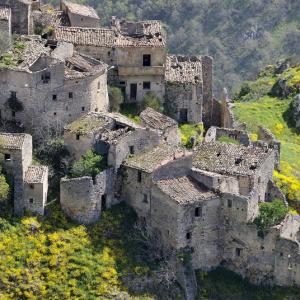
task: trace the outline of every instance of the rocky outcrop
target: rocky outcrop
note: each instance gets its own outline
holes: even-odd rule
[[[295,96],[292,102],[292,107],[293,115],[295,123],[297,129],[300,130],[300,94],[299,94]]]

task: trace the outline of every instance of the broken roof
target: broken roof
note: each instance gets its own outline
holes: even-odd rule
[[[197,202],[210,199],[215,196],[215,194],[201,186],[192,178],[187,176],[183,176],[183,177],[164,179],[155,182],[157,187],[175,201],[180,204],[185,204]]]
[[[149,107],[140,113],[140,118],[144,126],[147,126],[153,129],[164,130],[170,127],[178,125],[178,123],[173,119],[165,115],[160,113],[153,109]]]
[[[1,7],[0,5],[0,20],[9,20],[11,13],[11,12],[10,8],[6,7]]]
[[[166,61],[166,71],[165,75],[166,77],[166,81],[173,82],[186,83],[190,83],[194,84],[202,81],[202,65],[201,58],[196,56],[188,57],[184,56],[168,55]]]
[[[247,147],[233,144],[216,142],[212,142],[208,143],[202,143],[198,146],[194,156],[193,163],[193,167],[203,170],[221,174],[242,175],[251,175],[257,169],[261,167],[264,162],[274,151],[270,149],[264,149],[256,147]]]
[[[107,125],[109,124],[110,120],[109,118],[101,114],[91,112],[87,114],[74,121],[66,126],[65,130],[76,134],[81,134],[83,135],[95,132]]]
[[[46,175],[47,177],[48,167],[44,166],[35,166],[31,165],[27,170],[25,174],[24,182],[30,184],[39,183],[43,183]]]
[[[71,2],[69,1],[63,0],[62,2],[67,8],[67,9],[70,13],[77,14],[83,16],[92,18],[100,20],[98,19],[100,19],[95,9],[89,6]]]
[[[124,163],[125,166],[143,171],[149,173],[151,173],[158,168],[171,162],[176,159],[190,155],[186,150],[178,147],[173,147],[167,144],[163,143],[152,149],[133,156],[126,159]]]
[[[4,149],[21,150],[23,146],[26,136],[30,136],[29,135],[22,133],[0,133],[0,148]]]
[[[124,35],[117,31],[112,29],[106,28],[93,28],[71,27],[57,27],[54,31],[54,38],[58,41],[63,41],[72,43],[75,45],[93,46],[104,47],[120,47],[118,48],[127,47],[166,47],[165,39],[159,34],[153,34],[137,36],[135,37]]]

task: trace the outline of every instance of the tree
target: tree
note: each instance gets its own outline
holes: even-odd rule
[[[91,150],[88,150],[85,155],[82,156],[79,160],[75,161],[71,169],[70,176],[72,178],[76,178],[86,176],[90,176],[94,178],[105,168],[105,162],[102,156],[98,155]]]
[[[116,87],[109,87],[109,95],[110,109],[113,111],[119,112],[120,111],[120,107],[121,105],[124,101],[124,97],[122,92],[120,88]]]
[[[163,112],[163,108],[162,104],[160,100],[156,95],[154,92],[150,91],[148,92],[147,92],[142,100],[141,104],[141,108],[142,110],[147,108],[148,107],[152,108],[157,111],[159,112]]]

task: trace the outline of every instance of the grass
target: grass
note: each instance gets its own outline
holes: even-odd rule
[[[267,300],[300,299],[300,289],[298,288],[263,287],[259,286],[255,286],[244,280],[239,275],[220,267],[210,273],[198,272],[197,274],[198,288],[199,286],[197,300],[242,300]]]

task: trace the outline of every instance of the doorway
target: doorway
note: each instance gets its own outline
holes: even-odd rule
[[[130,83],[130,100],[132,101],[136,101],[137,95],[137,85],[136,83],[132,83],[131,85]]]

